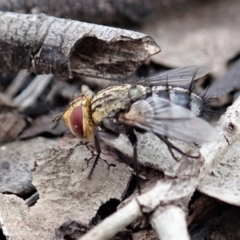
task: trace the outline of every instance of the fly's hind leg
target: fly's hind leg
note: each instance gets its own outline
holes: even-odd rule
[[[179,161],[179,160],[175,155],[171,147],[167,144],[166,144],[171,155],[174,160],[175,158],[175,161]]]
[[[170,153],[175,160],[178,161],[177,157],[174,155],[173,150],[173,149],[182,155],[185,156],[192,158],[199,158],[200,156],[200,154],[196,155],[198,156],[193,156],[188,154],[184,152],[173,144],[173,143],[168,140],[167,137],[165,137],[161,135],[157,134],[157,135],[159,138],[161,140],[166,144],[168,148]]]

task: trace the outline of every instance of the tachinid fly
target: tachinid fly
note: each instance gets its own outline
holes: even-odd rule
[[[75,136],[90,139],[94,138],[96,147],[98,152],[94,165],[95,166],[100,155],[99,137],[111,138],[116,137],[120,134],[124,134],[129,138],[134,150],[134,160],[137,161],[137,139],[135,131],[143,132],[147,131],[151,132],[157,136],[169,146],[169,149],[173,148],[183,154],[181,150],[173,146],[168,138],[178,139],[185,142],[201,144],[200,143],[215,141],[218,137],[217,131],[205,121],[199,117],[204,113],[205,103],[201,97],[193,93],[190,86],[190,90],[179,86],[191,83],[207,74],[207,70],[203,67],[195,67],[186,67],[162,72],[152,77],[128,80],[124,83],[116,83],[109,86],[98,92],[92,97],[85,95],[81,95],[74,99],[63,113],[62,117],[66,125]]]

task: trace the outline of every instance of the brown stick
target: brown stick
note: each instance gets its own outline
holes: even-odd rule
[[[130,75],[135,69],[151,55],[160,51],[160,49],[150,36],[140,33],[131,31],[92,24],[52,17],[43,14],[35,15],[19,14],[7,12],[0,12],[0,71],[4,72],[17,71],[21,69],[27,69],[31,72],[38,74],[44,74],[52,73],[64,77],[70,77],[83,75],[113,79],[123,79]]]

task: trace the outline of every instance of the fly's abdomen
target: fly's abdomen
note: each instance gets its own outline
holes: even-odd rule
[[[99,92],[93,97],[91,105],[92,118],[95,124],[100,125],[101,125],[103,119],[110,118],[114,117],[118,112],[127,110],[131,105],[134,102],[141,99],[145,99],[146,97],[146,93],[148,88],[140,85],[122,84],[124,85],[121,85],[111,86]]]
[[[204,101],[201,97],[193,93],[192,93],[187,89],[179,87],[165,86],[155,86],[157,87],[152,87],[152,91],[151,94],[168,100],[177,105],[181,106],[190,110],[198,117],[203,115],[205,106]]]
[[[197,116],[203,116],[205,112],[206,107],[205,105],[205,101],[199,96],[193,93],[191,95],[191,99],[190,108],[193,113]]]

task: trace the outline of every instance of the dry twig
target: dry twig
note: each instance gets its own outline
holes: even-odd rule
[[[19,14],[7,12],[0,12],[0,71],[4,72],[15,71],[22,69],[27,69],[31,72],[38,74],[43,74],[52,73],[64,77],[69,77],[82,75],[118,79],[123,79],[132,74],[135,69],[150,56],[160,51],[160,49],[150,36],[140,33],[126,30],[75,21],[51,17],[43,14],[35,15]]]

